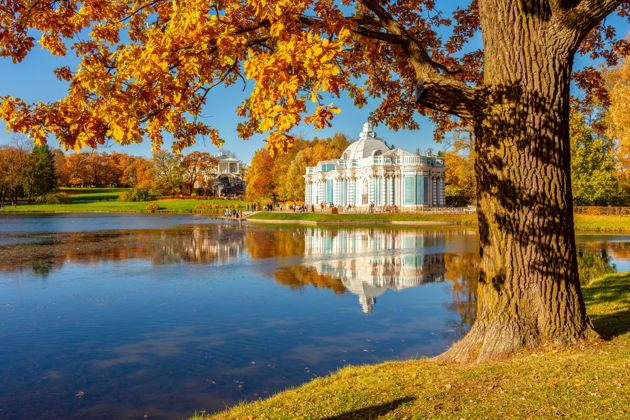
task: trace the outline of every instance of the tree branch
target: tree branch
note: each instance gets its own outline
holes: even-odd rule
[[[567,0],[556,0],[551,3],[558,15],[561,24],[572,32],[576,37],[576,48],[585,36],[604,18],[611,13],[620,5],[629,0],[582,0],[572,7],[566,7]]]
[[[379,25],[389,34],[364,28],[360,28],[356,30],[358,34],[401,45],[414,69],[417,81],[422,81],[424,85],[424,92],[418,102],[426,107],[456,115],[465,119],[471,119],[478,115],[483,107],[483,91],[451,77],[452,72],[443,65],[432,60],[427,51],[392,15],[375,0],[358,0],[377,16],[372,21]]]

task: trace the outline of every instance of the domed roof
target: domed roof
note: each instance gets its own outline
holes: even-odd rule
[[[344,152],[341,157],[341,159],[359,159],[372,156],[375,151],[385,152],[389,150],[388,146],[381,140],[377,137],[370,123],[364,123],[363,130],[360,135],[360,140],[352,143]]]

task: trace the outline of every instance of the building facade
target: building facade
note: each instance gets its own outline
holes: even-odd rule
[[[204,173],[201,179],[195,184],[194,188],[207,188],[210,194],[221,197],[230,196],[236,196],[244,194],[245,190],[245,184],[241,171],[241,161],[234,157],[227,155],[222,152],[215,157],[218,162],[216,166]]]
[[[373,206],[383,208],[395,206],[402,211],[412,211],[432,207],[445,206],[444,183],[445,166],[443,157],[421,156],[397,148],[391,149],[374,132],[371,124],[365,123],[360,136],[360,140],[352,143],[343,153],[341,158],[318,162],[317,166],[306,168],[305,181],[305,202],[309,205],[332,204],[336,206],[366,208]]]

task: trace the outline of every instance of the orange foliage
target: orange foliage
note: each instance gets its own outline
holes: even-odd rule
[[[160,0],[149,2],[133,0],[54,0],[43,2],[5,0],[0,10],[1,27],[0,54],[20,62],[37,42],[54,55],[75,54],[81,62],[74,70],[65,65],[53,71],[57,78],[69,82],[67,97],[55,102],[30,104],[12,96],[2,97],[0,116],[12,131],[28,133],[39,145],[50,135],[56,136],[64,147],[77,150],[104,144],[108,138],[122,144],[137,143],[148,137],[157,150],[162,145],[164,131],[173,134],[175,152],[195,142],[197,136],[207,136],[217,146],[223,141],[215,128],[198,118],[211,97],[207,94],[218,85],[230,86],[245,77],[255,82],[249,96],[236,111],[244,120],[237,129],[241,137],[248,138],[257,133],[266,133],[269,151],[286,150],[297,140],[288,133],[302,121],[319,128],[329,126],[338,108],[324,100],[331,95],[335,98],[345,91],[359,108],[371,97],[381,101],[372,114],[373,123],[383,122],[394,129],[419,127],[413,116],[416,110],[438,122],[437,136],[460,122],[447,116],[452,113],[466,119],[472,115],[464,102],[482,82],[483,53],[465,46],[481,28],[477,5],[486,0],[473,0],[467,8],[455,10],[450,19],[438,9],[442,2],[419,0],[386,3],[370,0],[227,0],[215,3],[204,0]],[[628,42],[616,39],[614,28],[601,24],[584,39],[580,53],[603,58],[612,66],[628,50]],[[591,68],[577,74],[578,83],[601,96],[605,93],[599,70]],[[418,79],[431,87],[417,105],[411,97]],[[607,1],[606,11],[618,6],[618,15],[628,17],[629,2]],[[439,39],[442,32],[450,32],[450,38]]]

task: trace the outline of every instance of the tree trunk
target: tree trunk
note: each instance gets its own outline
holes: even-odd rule
[[[467,363],[504,357],[522,348],[556,347],[576,343],[596,335],[587,316],[579,284],[570,180],[569,87],[575,41],[556,31],[552,36],[547,23],[538,17],[520,13],[513,2],[490,0],[479,3],[485,43],[484,82],[488,89],[487,105],[481,117],[475,121],[476,172],[478,187],[478,211],[481,267],[478,290],[477,318],[469,333],[438,359]]]

